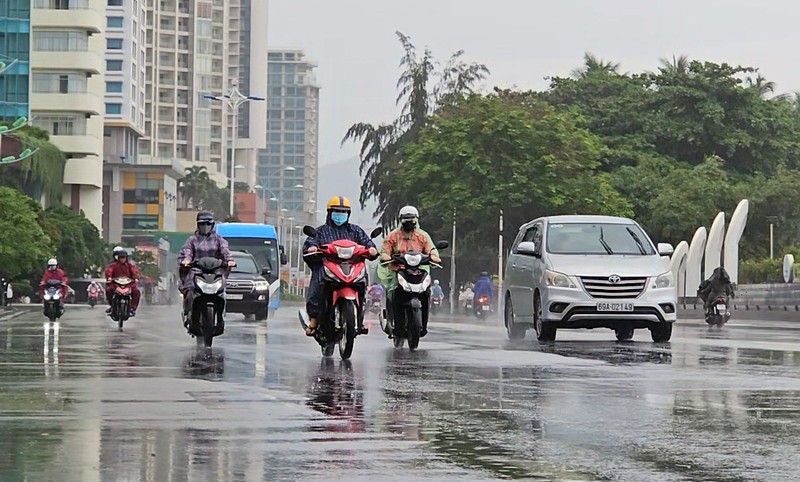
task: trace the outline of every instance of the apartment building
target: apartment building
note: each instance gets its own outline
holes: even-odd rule
[[[318,64],[306,58],[303,49],[270,49],[268,55],[268,82],[266,148],[258,151],[257,170],[258,184],[264,187],[262,194],[274,221],[276,217],[291,218],[298,224],[316,222],[316,202],[318,186],[318,155],[319,87],[316,81],[314,70]]]
[[[67,155],[62,202],[76,211],[81,209],[93,224],[102,230],[102,176],[104,93],[105,50],[106,2],[95,0],[33,0],[31,15],[31,54],[30,59],[31,81],[30,109],[33,124],[50,132],[50,140]]]
[[[0,69],[0,121],[12,121],[23,116],[29,116],[30,66],[30,17],[31,13],[30,0],[7,0],[0,3],[0,60],[5,66]]]

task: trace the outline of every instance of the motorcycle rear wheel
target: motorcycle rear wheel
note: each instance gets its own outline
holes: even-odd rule
[[[354,341],[356,336],[355,324],[356,318],[354,303],[348,300],[340,303],[337,310],[342,332],[339,341],[339,352],[342,359],[346,360],[351,357],[354,345]]]

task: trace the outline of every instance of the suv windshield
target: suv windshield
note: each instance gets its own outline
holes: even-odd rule
[[[236,273],[254,274],[258,274],[259,272],[253,258],[249,256],[237,255],[234,254],[234,258],[237,266],[233,268],[231,272]]]
[[[547,242],[547,252],[554,254],[613,255],[653,255],[655,252],[648,238],[638,226],[633,224],[593,223],[562,223],[548,225]]]

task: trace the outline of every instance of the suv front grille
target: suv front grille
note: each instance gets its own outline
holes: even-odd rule
[[[249,280],[228,280],[226,283],[226,290],[228,293],[243,294],[248,294],[253,292],[254,288],[254,282]]]
[[[593,298],[602,299],[626,299],[639,297],[646,287],[647,281],[647,277],[584,277],[580,278],[585,289]]]

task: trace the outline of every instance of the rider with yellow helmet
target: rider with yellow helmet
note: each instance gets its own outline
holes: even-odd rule
[[[303,254],[314,253],[320,245],[328,244],[338,240],[346,239],[368,247],[371,256],[376,257],[378,253],[375,245],[367,233],[360,227],[349,222],[351,211],[350,201],[344,196],[334,196],[327,202],[327,215],[325,224],[317,228],[315,237],[306,239],[303,248]],[[320,257],[316,256],[304,257],[304,259],[312,271],[312,277],[308,288],[306,310],[309,317],[308,328],[306,334],[312,337],[317,327],[317,320],[320,305],[324,302],[323,297],[324,293],[323,284],[324,273]],[[362,319],[359,319],[359,331],[363,333]]]

